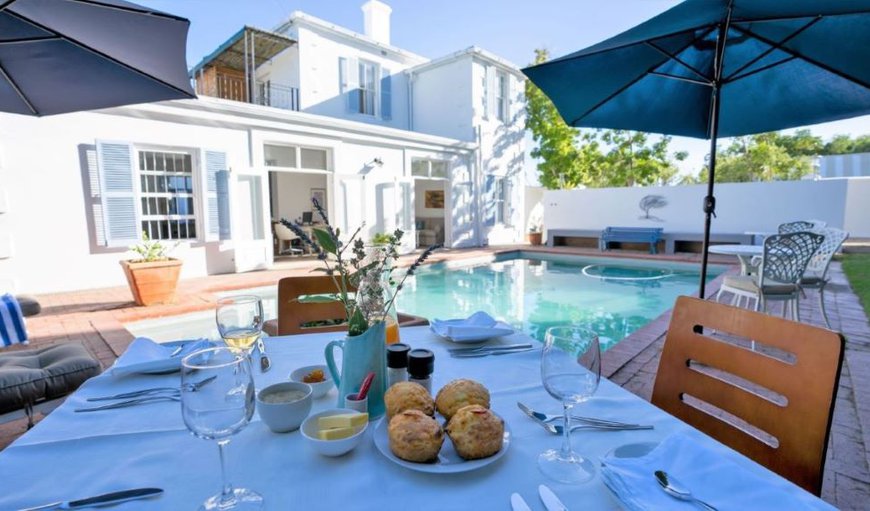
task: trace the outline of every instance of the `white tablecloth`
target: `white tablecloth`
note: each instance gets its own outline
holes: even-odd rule
[[[619,504],[597,476],[592,482],[576,486],[551,483],[536,468],[537,455],[548,448],[558,448],[561,441],[528,419],[515,405],[520,400],[538,409],[556,413],[561,407],[540,385],[540,350],[503,356],[465,359],[450,359],[445,349],[457,346],[434,336],[426,327],[402,329],[403,342],[433,350],[436,355],[433,391],[454,378],[469,377],[484,383],[492,393],[492,409],[506,420],[514,436],[506,456],[479,471],[456,474],[423,474],[395,465],[380,454],[369,437],[345,457],[328,458],[317,455],[297,432],[275,435],[256,417],[228,446],[228,467],[232,483],[263,493],[269,509],[363,510],[416,509],[460,510],[465,509],[509,509],[510,493],[521,492],[534,510],[544,509],[537,496],[537,485],[547,483],[571,509],[620,509]],[[118,489],[149,486],[165,488],[165,494],[158,499],[126,503],[113,509],[193,509],[221,487],[216,443],[194,438],[182,423],[179,403],[159,403],[110,411],[81,414],[72,409],[88,405],[85,398],[160,385],[178,385],[179,375],[114,377],[107,372],[87,382],[36,427],[0,453],[0,509],[6,510],[64,499],[85,497]],[[803,497],[808,508],[828,508],[827,504],[604,379],[594,399],[577,407],[575,413],[656,425],[653,431],[575,432],[574,449],[598,459],[617,446],[633,442],[656,441],[682,430],[774,485]],[[255,370],[257,388],[286,379],[293,368],[323,362],[323,346],[339,334],[267,338],[267,348],[273,359],[273,369],[264,375]],[[336,389],[314,403],[312,412],[336,406]],[[518,334],[497,341],[509,343],[524,339]]]

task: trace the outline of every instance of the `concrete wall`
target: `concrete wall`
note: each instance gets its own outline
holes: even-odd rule
[[[831,226],[848,230],[853,237],[870,237],[870,178],[854,178],[811,181],[800,181],[717,184],[715,190],[717,201],[717,217],[713,219],[712,232],[743,233],[749,231],[775,231],[780,223],[802,219],[816,219],[825,221]],[[609,226],[638,226],[661,227],[667,232],[703,232],[702,200],[706,192],[704,184],[691,186],[616,188],[546,191],[544,195],[545,225],[547,229],[586,229],[599,230]],[[646,195],[662,195],[668,203],[664,208],[650,210],[650,220],[637,205]]]
[[[857,154],[835,155],[823,156],[819,157],[818,164],[819,175],[824,178],[847,177],[870,176],[870,153],[855,153]]]

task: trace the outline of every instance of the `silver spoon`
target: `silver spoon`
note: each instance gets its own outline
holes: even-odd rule
[[[644,430],[653,429],[653,426],[643,425],[633,425],[629,424],[621,425],[597,424],[576,424],[571,426],[571,431],[584,430],[614,431],[629,430]],[[550,433],[558,435],[562,435],[564,431],[563,426],[551,424],[547,423],[533,417],[532,418],[534,421]]]
[[[660,469],[654,472],[657,481],[666,493],[678,499],[698,504],[704,509],[708,511],[717,511],[716,508],[693,496],[692,492],[685,486],[673,477]]]

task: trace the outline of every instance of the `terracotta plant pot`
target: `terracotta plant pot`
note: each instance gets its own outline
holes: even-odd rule
[[[177,259],[169,259],[164,261],[152,262],[142,262],[120,261],[125,273],[128,283],[137,305],[151,306],[150,305],[170,303],[174,300],[177,283],[179,278],[182,261]]]
[[[542,232],[531,232],[527,234],[528,242],[532,245],[542,245]]]

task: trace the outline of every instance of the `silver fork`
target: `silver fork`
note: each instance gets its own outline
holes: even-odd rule
[[[75,412],[89,412],[122,408],[154,402],[169,401],[180,402],[180,396],[172,395],[160,395],[156,396],[150,396],[113,403],[89,408],[81,408],[75,409]]]
[[[473,347],[449,348],[447,351],[451,353],[471,353],[481,351],[491,351],[508,350],[524,348],[533,348],[532,344],[528,343],[523,343],[521,344],[499,345],[484,345]]]
[[[563,420],[564,416],[562,415],[548,414],[536,411],[521,402],[517,402],[517,406],[527,415],[531,418],[543,422],[550,422],[558,420]],[[572,415],[571,418],[577,421],[589,424],[597,424],[613,426],[639,426],[637,424],[583,416]],[[648,429],[652,429],[651,425]]]
[[[618,431],[625,430],[644,430],[653,429],[653,426],[645,425],[633,425],[629,424],[621,425],[593,424],[579,424],[571,426],[571,431],[584,430]],[[535,418],[532,418],[534,421],[550,433],[558,435],[562,435],[564,430],[563,426],[550,424]]]
[[[87,398],[88,402],[122,399],[132,399],[141,397],[156,396],[164,394],[173,395],[180,395],[180,387],[157,387],[107,396]],[[190,391],[196,391],[206,384],[214,380],[217,376],[212,376],[190,385]]]
[[[535,348],[528,347],[530,348],[521,348],[506,350],[494,350],[456,353],[451,353],[451,358],[478,358],[480,357],[504,355],[531,351]]]

